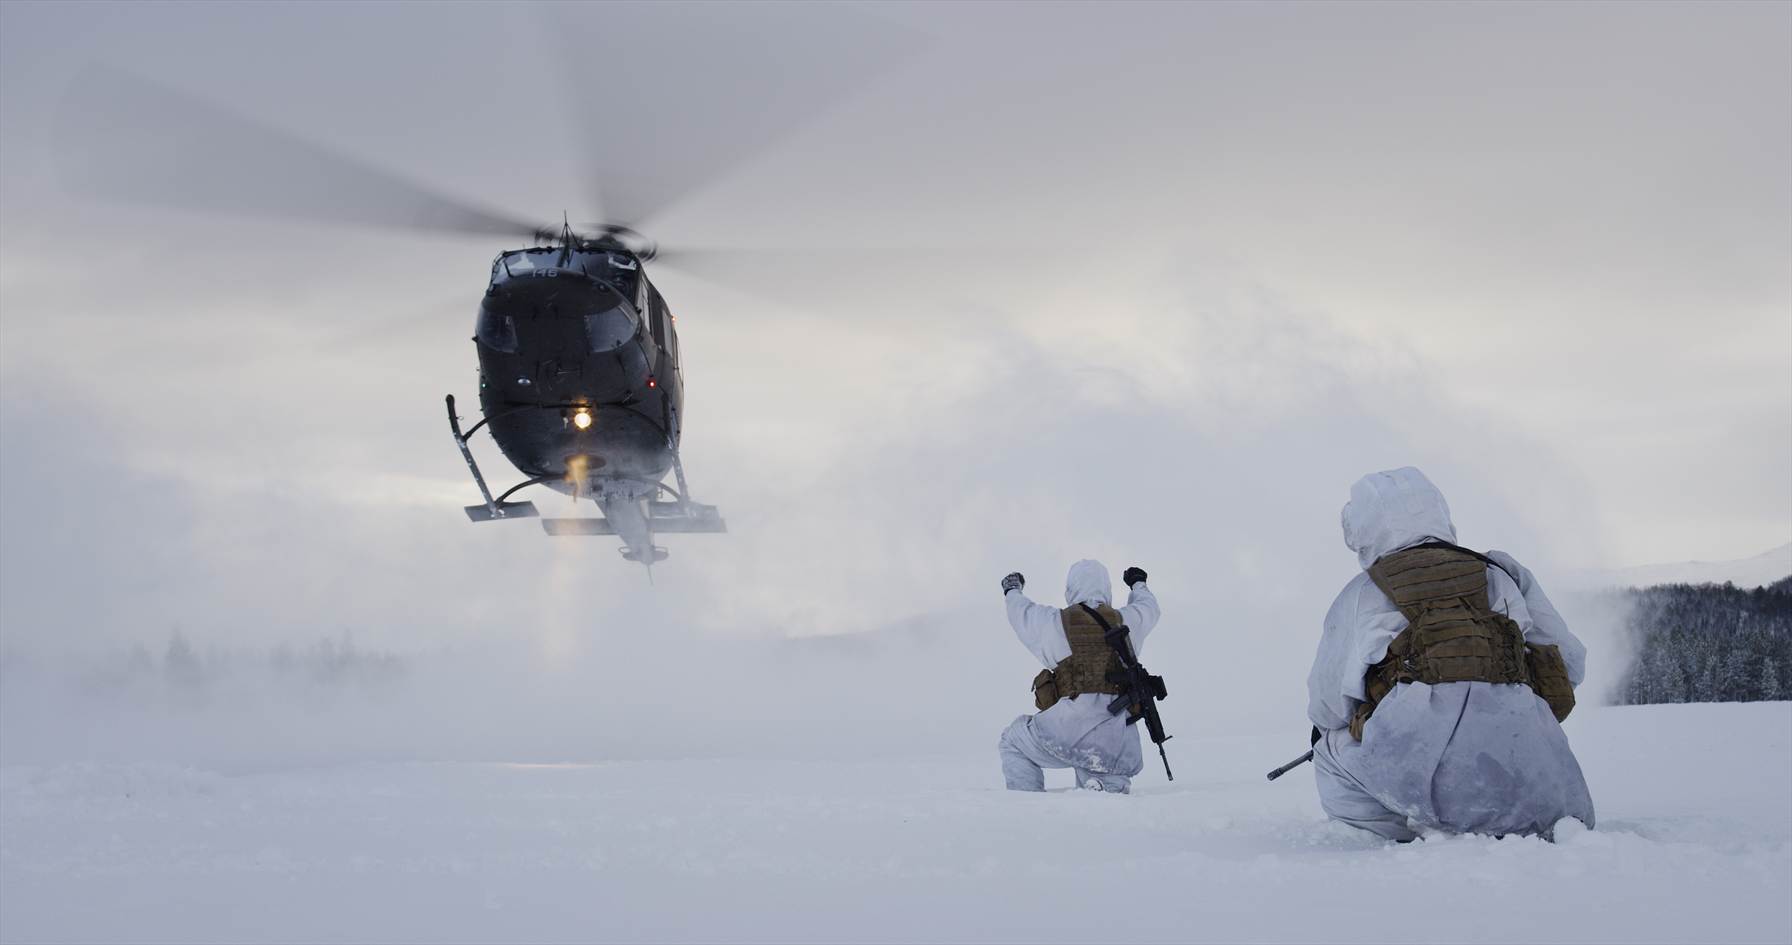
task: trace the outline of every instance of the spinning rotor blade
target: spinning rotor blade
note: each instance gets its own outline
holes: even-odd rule
[[[691,276],[721,285],[763,289],[769,285],[787,285],[798,279],[814,279],[818,273],[830,273],[845,269],[877,268],[886,265],[900,265],[918,261],[922,264],[949,254],[909,249],[794,247],[763,247],[659,247],[648,266],[652,272],[670,271]]]
[[[237,113],[129,74],[97,69],[82,76],[70,89],[57,139],[57,162],[66,187],[115,199],[185,209],[262,215],[287,219],[408,228],[451,233],[520,237],[535,234],[540,227],[482,209],[372,164],[330,150]]]
[[[783,311],[822,314],[833,320],[846,313],[873,319],[900,309],[904,322],[960,318],[963,303],[1001,305],[1049,286],[1063,272],[1074,270],[1086,253],[1073,246],[1055,245],[1028,248],[961,245],[957,246],[665,248],[647,266],[657,285],[681,288],[679,280],[689,278],[749,296]],[[933,285],[942,283],[968,287],[953,304],[937,304],[922,299]],[[882,287],[868,294],[866,286]]]
[[[619,3],[615,4],[538,4],[537,9],[560,48],[567,72],[563,85],[591,172],[589,179],[604,220],[645,231],[651,218],[727,174],[904,63],[923,47],[920,37],[900,26],[844,4]]]

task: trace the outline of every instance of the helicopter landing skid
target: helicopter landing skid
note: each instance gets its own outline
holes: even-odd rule
[[[647,503],[647,523],[653,534],[698,533],[726,533],[726,524],[716,507],[697,503],[659,502]],[[557,536],[602,536],[619,534],[612,523],[602,517],[569,517],[565,518],[542,518],[541,522],[547,534]]]
[[[484,499],[484,504],[464,507],[470,520],[476,522],[516,518],[538,517],[539,513],[531,501],[509,502],[502,497],[494,499],[466,443],[478,425],[463,435],[455,409],[454,397],[450,394],[445,398],[449,421],[455,441]],[[507,496],[517,490],[513,489],[503,495]]]
[[[463,507],[470,520],[474,522],[508,519],[539,517],[539,512],[531,501],[495,503],[495,508],[483,505],[477,505]]]

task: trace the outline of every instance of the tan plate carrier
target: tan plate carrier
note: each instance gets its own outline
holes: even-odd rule
[[[1506,615],[1493,610],[1488,599],[1486,562],[1469,551],[1441,545],[1424,545],[1385,555],[1367,570],[1371,578],[1408,620],[1408,626],[1390,642],[1385,659],[1368,669],[1365,677],[1366,701],[1359,705],[1349,725],[1352,736],[1361,741],[1364,726],[1381,700],[1399,683],[1422,682],[1430,685],[1458,681],[1526,684],[1546,700],[1558,721],[1565,720],[1574,706],[1574,696],[1559,646],[1526,644],[1520,626]]]
[[[1113,681],[1112,676],[1124,676],[1124,667],[1115,651],[1105,640],[1100,624],[1078,605],[1061,611],[1061,621],[1072,653],[1052,669],[1042,670],[1034,679],[1032,685],[1036,708],[1042,712],[1062,699],[1092,692],[1117,695],[1126,691],[1124,682]],[[1118,611],[1104,603],[1095,607],[1111,625],[1119,627],[1123,621]]]

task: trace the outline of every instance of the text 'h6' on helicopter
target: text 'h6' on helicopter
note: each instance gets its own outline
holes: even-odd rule
[[[65,181],[78,191],[164,206],[535,241],[497,256],[475,323],[482,419],[463,430],[452,394],[446,398],[450,428],[484,501],[465,510],[475,523],[540,516],[532,502],[510,500],[520,489],[537,484],[598,504],[602,518],[542,518],[551,535],[615,535],[623,541],[622,557],[649,566],[668,557],[655,535],[726,531],[717,509],[692,501],[679,455],[685,377],[672,313],[643,265],[668,256],[638,231],[645,221],[908,57],[917,44],[901,31],[838,6],[603,4],[541,7],[563,44],[569,89],[584,88],[590,63],[604,65],[603,115],[577,114],[572,123],[602,184],[591,197],[611,221],[581,233],[566,223],[552,230],[485,209],[193,96],[132,75],[94,68],[70,88],[57,161]],[[468,445],[483,427],[525,480],[494,496]],[[705,78],[667,82],[669,51],[702,65]],[[672,256],[684,268],[714,252],[688,250]],[[648,138],[616,130],[650,128]]]

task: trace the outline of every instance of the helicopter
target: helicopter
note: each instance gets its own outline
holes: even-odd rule
[[[678,449],[684,386],[674,317],[644,271],[656,248],[633,230],[613,224],[595,236],[578,235],[564,223],[556,244],[507,251],[497,256],[475,326],[482,420],[463,433],[452,394],[445,397],[451,431],[485,502],[465,508],[473,522],[539,516],[533,503],[507,501],[518,489],[537,484],[596,502],[604,517],[542,518],[544,529],[551,535],[615,535],[623,538],[623,558],[649,565],[667,558],[667,550],[652,543],[656,533],[719,533],[727,529],[715,507],[692,502]],[[480,426],[488,426],[499,447],[527,479],[494,498],[467,443]],[[662,482],[669,470],[676,474],[676,491]]]
[[[911,56],[915,38],[853,11],[834,7],[620,4],[586,8],[540,7],[563,42],[568,88],[585,87],[584,63],[603,62],[608,69],[601,117],[582,110],[571,122],[584,157],[599,169],[585,184],[607,223],[549,228],[445,194],[398,172],[346,155],[195,95],[108,67],[91,68],[72,85],[60,113],[72,126],[58,152],[64,184],[83,193],[182,209],[530,241],[496,255],[473,325],[481,417],[464,428],[452,393],[444,397],[451,433],[482,501],[464,509],[472,523],[538,518],[549,536],[617,536],[623,559],[651,567],[669,556],[658,534],[726,532],[719,510],[693,500],[680,454],[686,370],[671,309],[645,269],[669,255],[640,229],[648,220]],[[485,429],[524,479],[495,494],[469,445]],[[536,485],[597,504],[602,517],[543,517],[533,502],[512,497]],[[664,82],[664,50],[673,48],[705,64],[719,79],[684,85]],[[686,270],[717,251],[684,248],[670,255]],[[618,127],[655,128],[654,147],[615,132]]]

